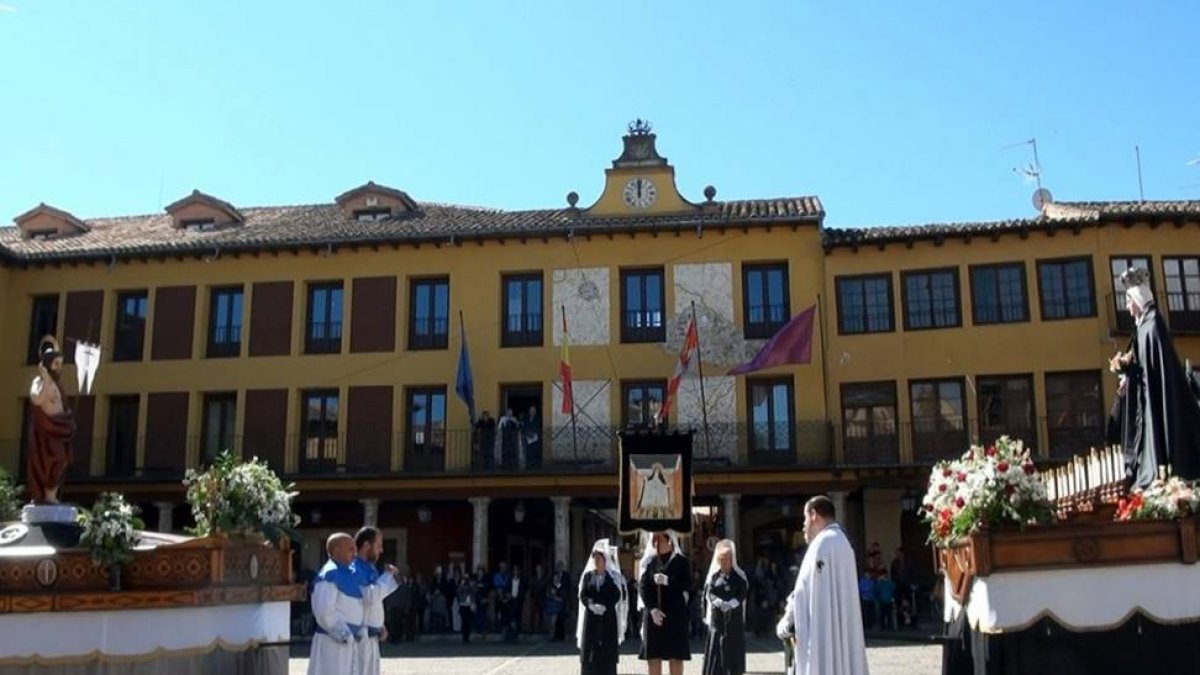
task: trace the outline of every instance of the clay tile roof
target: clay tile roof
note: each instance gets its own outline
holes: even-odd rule
[[[361,222],[346,215],[336,204],[244,208],[240,212],[244,219],[240,227],[194,232],[174,228],[168,213],[85,220],[90,232],[69,238],[23,241],[17,228],[0,228],[0,250],[6,249],[15,260],[53,260],[195,254],[228,251],[269,250],[344,244],[380,244],[446,241],[467,238],[510,238],[635,231],[659,231],[714,226],[736,226],[775,223],[820,225],[825,212],[816,196],[777,199],[713,202],[684,213],[627,217],[591,217],[574,208],[514,211],[419,202],[416,210],[383,220]]]
[[[1147,218],[1160,218],[1174,216],[1200,216],[1200,201],[1180,201],[1119,202],[1056,202],[1048,205],[1043,214],[1032,218],[977,222],[956,222],[912,225],[851,228],[825,228],[822,233],[822,243],[826,250],[842,247],[854,247],[923,240],[935,240],[954,237],[970,237],[1052,230],[1062,227],[1095,227],[1101,219],[1142,217]]]
[[[1081,212],[1114,217],[1120,216],[1141,217],[1181,215],[1192,216],[1200,216],[1200,200],[1181,200],[1161,201],[1094,201],[1060,202],[1052,203],[1047,210],[1049,215],[1076,213]]]
[[[823,244],[826,249],[841,247],[851,247],[921,240],[933,240],[950,237],[979,236],[989,236],[993,234],[1028,231],[1044,227],[1048,221],[1040,218],[1034,219],[1017,219],[982,222],[961,222],[913,225],[852,228],[826,228],[823,232]]]

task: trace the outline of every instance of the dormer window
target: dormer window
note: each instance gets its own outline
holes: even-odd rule
[[[182,226],[189,232],[204,232],[213,230],[217,226],[214,218],[198,218],[196,219],[189,219],[182,222]]]
[[[373,208],[356,209],[353,213],[355,220],[361,222],[369,222],[386,220],[391,218],[391,209],[375,207]]]
[[[59,231],[52,229],[41,229],[37,230],[32,230],[27,232],[29,239],[36,241],[42,241],[51,239],[59,236]]]
[[[36,207],[16,217],[14,221],[21,231],[25,238],[35,240],[47,240],[86,232],[90,229],[84,222],[70,213],[42,203]]]
[[[337,196],[335,200],[346,218],[361,222],[369,222],[385,220],[419,210],[417,204],[403,191],[369,182]]]
[[[244,223],[244,217],[233,205],[210,195],[194,190],[191,194],[167,206],[165,210],[171,217],[175,227],[191,232],[207,232],[222,227]]]

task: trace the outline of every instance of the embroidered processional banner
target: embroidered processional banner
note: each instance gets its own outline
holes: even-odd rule
[[[619,529],[624,535],[638,531],[659,531],[672,530],[681,534],[689,534],[692,529],[693,495],[692,456],[693,433],[689,431],[664,432],[659,430],[641,429],[620,432],[620,468]]]

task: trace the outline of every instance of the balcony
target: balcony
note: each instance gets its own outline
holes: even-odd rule
[[[241,328],[239,324],[230,326],[214,326],[209,333],[206,352],[206,358],[226,358],[239,356],[241,351]]]
[[[195,465],[205,465],[225,448],[241,456],[267,458],[278,471],[277,452],[293,453],[296,478],[440,476],[447,475],[591,474],[612,473],[619,453],[618,426],[578,425],[574,430],[569,426],[544,428],[535,442],[516,434],[503,439],[496,434],[485,437],[469,429],[436,429],[424,434],[393,433],[349,442],[345,433],[312,440],[293,433],[273,448],[254,447],[240,436],[215,445],[193,436],[177,454],[162,446],[147,454],[141,466],[133,465],[137,447],[122,448],[116,456],[121,462],[108,461],[105,476],[70,478],[72,482],[125,481],[175,483],[183,476],[183,457],[195,457]],[[821,420],[803,420],[768,428],[738,423],[710,423],[708,433],[696,428],[692,456],[697,473],[771,469],[779,470],[917,466],[960,457],[973,441],[987,446],[1002,434],[1021,439],[1041,460],[1059,461],[1105,444],[1103,419],[1077,416],[1001,428],[968,419],[961,430],[922,422],[898,422],[891,433],[864,434],[861,426],[846,428]],[[24,459],[17,439],[0,439],[0,447],[9,457]],[[90,453],[107,452],[109,438],[92,438]],[[399,471],[391,471],[394,449],[403,456]],[[143,437],[136,442],[149,449]]]
[[[313,323],[309,324],[305,339],[305,354],[335,354],[341,352],[342,332],[342,323],[338,321],[327,321],[329,322]]]
[[[1200,334],[1200,311],[1177,310],[1168,312],[1168,322],[1170,330],[1175,334],[1184,335],[1195,335]]]
[[[1107,324],[1110,336],[1130,336],[1134,330],[1135,325],[1132,317],[1125,308],[1125,295],[1109,293],[1106,299],[1105,305],[1107,309]]]

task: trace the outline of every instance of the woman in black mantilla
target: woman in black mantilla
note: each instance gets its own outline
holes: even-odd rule
[[[688,605],[691,589],[691,572],[689,560],[680,551],[674,532],[660,532],[648,537],[639,567],[639,604],[642,610],[643,637],[640,659],[648,661],[648,675],[662,675],[662,660],[668,660],[670,675],[682,675],[683,661],[690,660],[690,647],[688,637],[690,616]]]
[[[737,564],[735,544],[728,539],[718,542],[706,577],[703,596],[705,616],[704,621],[708,628],[703,671],[704,675],[742,675],[745,671],[746,648],[745,641],[745,603],[749,588],[748,578]]]
[[[580,578],[578,595],[580,604],[577,623],[576,642],[580,650],[581,675],[616,675],[619,656],[619,647],[624,638],[627,609],[626,581],[620,572],[615,547],[609,547],[609,539],[601,539],[594,544],[589,562]]]

